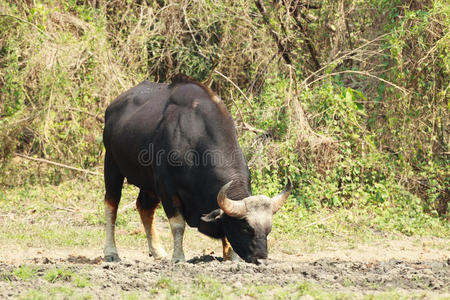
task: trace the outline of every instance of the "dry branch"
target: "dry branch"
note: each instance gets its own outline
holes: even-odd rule
[[[251,102],[245,94],[239,87],[237,84],[236,84],[230,79],[226,76],[220,72],[216,70],[213,71],[218,74],[232,84],[241,94],[247,102],[252,109],[253,109],[253,106]]]
[[[335,216],[334,215],[334,214],[331,215],[326,217],[311,223],[306,225],[307,226],[302,227],[304,228],[307,228],[317,224],[323,223],[325,221]]]
[[[77,112],[83,113],[93,117],[94,118],[98,121],[102,123],[104,122],[104,118],[100,117],[97,115],[93,113],[83,110],[73,107],[64,107],[65,109],[70,110]]]
[[[358,74],[374,78],[385,83],[390,85],[398,89],[404,93],[406,95],[410,94],[407,90],[391,82],[367,72],[363,71],[349,70],[345,70],[341,71],[327,74],[325,74],[310,82],[305,85],[308,86],[316,82],[328,77],[346,73],[349,73]]]
[[[316,70],[320,69],[321,66],[319,61],[317,52],[314,46],[310,37],[308,36],[306,28],[302,25],[300,20],[299,19],[299,15],[301,15],[305,20],[307,16],[305,16],[299,11],[299,7],[297,5],[292,12],[293,12],[294,17],[297,26],[305,37],[305,42],[307,46],[308,50],[310,54]]]
[[[385,37],[391,33],[387,33],[382,35],[381,35],[371,40],[356,48],[349,52],[344,54],[345,55],[340,56],[329,63],[323,66],[319,69],[313,73],[311,74],[302,81],[301,85],[306,85],[310,86],[311,82],[307,83],[311,78],[319,74],[319,73],[327,68],[333,64],[348,57],[353,55],[358,51],[381,39]]]
[[[81,172],[92,175],[98,176],[102,176],[102,174],[97,172],[92,171],[71,166],[59,163],[44,159],[30,157],[30,156],[25,155],[17,153],[14,153],[14,155],[27,159],[43,163],[49,164],[68,169],[76,171]]]
[[[0,17],[8,17],[12,18],[29,25],[33,27],[49,39],[51,39],[51,37],[45,32],[37,26],[34,24],[30,22],[16,16],[11,15],[7,14],[0,14]]]
[[[231,96],[231,100],[236,107],[242,121],[244,128],[250,131],[257,133],[261,133],[266,134],[265,130],[259,129],[245,122],[243,115],[239,107],[232,97]],[[216,70],[213,71],[218,74],[224,78],[228,81],[234,86],[236,87],[236,88],[243,96],[247,101],[252,108],[253,108],[250,101],[239,87],[230,79],[218,71]]]
[[[280,37],[278,35],[272,27],[266,10],[263,4],[262,0],[255,0],[255,4],[260,13],[261,13],[264,23],[268,26],[270,34],[275,41],[277,45],[278,49],[279,52],[285,61],[288,65],[292,65],[292,61],[290,57],[289,52],[286,48],[286,46],[282,44]]]

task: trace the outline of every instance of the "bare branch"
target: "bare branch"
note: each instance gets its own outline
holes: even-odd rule
[[[92,175],[98,176],[102,176],[102,174],[100,173],[88,170],[70,166],[63,164],[44,159],[35,158],[25,155],[17,153],[13,153],[15,154],[13,155],[34,161],[40,162],[53,165],[64,168],[76,171],[81,172]]]
[[[76,108],[72,107],[64,107],[65,109],[70,110],[77,112],[84,113],[88,115],[93,117],[94,118],[98,121],[102,123],[104,122],[104,118],[101,117],[93,113]]]
[[[407,90],[395,84],[380,77],[374,75],[367,72],[362,71],[350,70],[343,70],[345,71],[341,71],[323,75],[312,81],[306,84],[306,86],[308,86],[316,82],[328,77],[346,73],[349,73],[358,74],[374,78],[385,83],[390,85],[398,89],[404,93],[406,95],[410,94]]]
[[[388,33],[381,35],[372,40],[369,41],[362,45],[343,55],[339,57],[327,64],[322,67],[304,79],[301,84],[307,86],[311,84],[311,82],[307,84],[308,80],[310,79],[331,65],[349,56],[353,55],[359,50],[373,43],[374,42],[379,40],[390,34],[391,33]]]
[[[0,14],[0,17],[8,17],[12,18],[29,25],[33,27],[49,39],[51,39],[51,37],[45,32],[36,25],[30,22],[16,16],[11,15],[7,14]]]
[[[241,94],[245,99],[251,108],[253,109],[253,106],[251,102],[245,94],[239,87],[237,84],[236,84],[229,78],[220,72],[216,70],[213,71],[221,76],[233,85]]]
[[[255,4],[262,16],[264,21],[269,28],[269,32],[272,37],[275,41],[277,45],[279,52],[285,61],[288,65],[292,65],[292,62],[289,55],[289,51],[286,49],[285,45],[282,44],[281,40],[275,31],[270,23],[269,18],[263,4],[262,0],[255,0]]]
[[[308,35],[306,28],[304,27],[299,19],[299,16],[302,16],[305,20],[307,16],[305,16],[301,13],[299,9],[300,7],[296,6],[292,12],[297,26],[303,34],[305,38],[305,42],[308,49],[310,53],[312,61],[313,61],[315,69],[316,70],[320,69],[321,66],[319,61],[317,52],[313,44],[311,39]]]
[[[257,133],[261,133],[266,134],[265,130],[259,129],[245,122],[243,115],[238,105],[234,100],[232,94],[231,96],[231,100],[235,106],[242,122],[243,126],[244,129]]]

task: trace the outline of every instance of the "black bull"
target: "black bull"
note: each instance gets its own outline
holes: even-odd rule
[[[106,149],[104,171],[106,193],[105,198],[106,238],[104,252],[106,261],[119,260],[114,237],[114,227],[124,179],[140,189],[137,206],[147,236],[150,254],[156,258],[164,257],[165,253],[159,241],[154,222],[154,212],[160,201],[168,218],[174,241],[173,261],[185,261],[182,245],[185,222],[210,237],[222,239],[224,259],[236,258],[234,251],[246,261],[255,263],[267,257],[267,238],[272,226],[272,215],[283,205],[291,190],[290,180],[286,190],[273,198],[262,195],[252,197],[248,167],[237,140],[233,121],[223,102],[208,88],[184,76],[177,76],[171,84],[154,83],[146,81],[123,93],[110,104],[105,113],[104,144]]]

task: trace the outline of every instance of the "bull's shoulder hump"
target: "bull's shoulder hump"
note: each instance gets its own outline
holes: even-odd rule
[[[105,116],[106,120],[113,112],[120,111],[125,111],[128,107],[132,106],[134,107],[143,105],[150,101],[157,99],[162,100],[168,96],[168,84],[151,82],[147,80],[145,80],[140,83],[134,87],[126,91],[119,95],[116,99],[111,102],[106,111]]]
[[[221,102],[220,98],[217,95],[211,88],[204,84],[188,76],[181,74],[177,74],[172,78],[172,82],[170,86],[174,92],[178,90],[182,90],[186,93],[191,94],[196,94],[194,93],[206,95],[208,99],[217,103]]]
[[[135,89],[139,91],[143,91],[141,90],[148,91],[155,91],[163,89],[167,89],[169,85],[166,83],[161,83],[153,82],[146,80],[143,81],[133,88],[131,90]]]
[[[230,118],[229,114],[225,105],[219,97],[209,88],[198,82],[192,81],[187,82],[182,82],[172,83],[170,87],[171,90],[169,102],[181,106],[190,107],[199,111],[203,111],[209,114],[210,112],[215,110],[219,112],[227,118]]]

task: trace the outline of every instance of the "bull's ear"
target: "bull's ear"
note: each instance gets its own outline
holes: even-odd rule
[[[217,209],[215,210],[214,210],[208,214],[202,216],[201,219],[202,221],[207,222],[217,222],[221,218],[224,213],[222,209]]]

